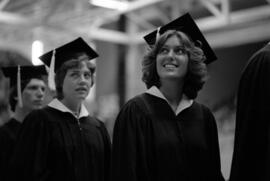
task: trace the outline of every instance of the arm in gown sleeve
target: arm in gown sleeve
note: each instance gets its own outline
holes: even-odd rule
[[[46,180],[45,178],[48,176],[49,172],[46,168],[48,147],[49,139],[49,133],[48,122],[45,121],[46,116],[41,114],[41,111],[34,111],[27,116],[24,121],[20,131],[18,135],[18,139],[15,145],[14,151],[10,162],[9,167],[8,180],[12,181],[23,180],[33,181],[40,180]]]
[[[147,121],[145,115],[141,109],[136,103],[132,102],[128,102],[121,110],[117,117],[114,129],[113,138],[112,164],[112,181],[124,180],[135,181],[143,180],[147,180],[148,171],[147,166],[146,151],[144,141],[143,127],[142,123],[144,123]]]

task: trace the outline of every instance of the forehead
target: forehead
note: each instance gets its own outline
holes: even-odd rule
[[[79,61],[88,60],[90,59],[88,55],[86,53],[82,52],[78,57],[78,59]]]
[[[166,40],[164,44],[165,45],[173,45],[182,46],[183,45],[182,41],[180,37],[176,35],[171,35],[173,36],[169,36]]]
[[[32,78],[27,85],[28,86],[38,85],[39,86],[45,86],[45,82],[43,80],[36,78]]]
[[[90,71],[90,68],[88,66],[88,62],[86,61],[81,61],[76,65],[78,66],[73,66],[68,69],[67,71],[79,71],[83,70],[86,71]]]

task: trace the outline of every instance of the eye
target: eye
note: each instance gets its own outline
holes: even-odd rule
[[[41,87],[42,92],[45,92],[45,87]]]
[[[72,77],[79,77],[79,73],[77,72],[71,72],[70,75]]]
[[[182,55],[186,54],[186,50],[182,47],[179,47],[175,49],[175,53],[178,55]]]
[[[29,86],[28,89],[31,90],[37,90],[39,88],[37,86],[31,85],[33,86]]]
[[[91,73],[89,72],[85,73],[84,72],[84,76],[86,79],[90,79],[91,77]]]
[[[165,54],[169,52],[169,49],[165,47],[162,47],[159,52],[159,54]]]

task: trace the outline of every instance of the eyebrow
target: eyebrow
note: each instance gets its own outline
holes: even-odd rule
[[[76,72],[80,72],[82,71],[78,68],[79,69],[76,68],[72,68],[74,69],[68,69],[71,71],[68,71],[73,73],[74,72],[78,73]],[[91,71],[88,67],[88,70],[85,72],[91,72]]]
[[[183,48],[184,50],[185,46],[183,45],[178,45],[175,47],[179,48]],[[171,47],[165,44],[161,47]]]

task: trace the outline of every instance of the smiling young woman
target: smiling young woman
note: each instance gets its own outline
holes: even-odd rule
[[[145,56],[142,63],[142,79],[149,90],[129,100],[122,108],[116,119],[113,136],[112,167],[112,181],[120,180],[139,181],[143,180],[148,181],[156,180],[161,181],[224,181],[221,171],[217,129],[215,119],[209,108],[199,103],[194,100],[205,82],[207,77],[207,71],[205,61],[211,62],[213,57],[208,56],[212,49],[206,46],[205,40],[198,29],[186,30],[195,25],[193,21],[187,15],[177,20],[175,24],[166,29],[161,28],[162,34],[156,36],[156,31],[149,37],[158,37],[155,41],[149,41],[154,43]],[[205,44],[206,49],[199,48],[188,35],[193,38],[195,37]],[[176,27],[183,27],[178,31]]]

